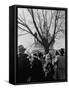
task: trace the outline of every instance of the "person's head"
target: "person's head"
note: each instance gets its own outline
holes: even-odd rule
[[[43,54],[41,53],[39,53],[38,57],[39,55],[39,58],[43,57]]]
[[[56,55],[59,55],[59,53],[56,49]]]
[[[26,49],[22,46],[24,45],[20,45],[18,46],[19,52],[20,53],[24,53]]]
[[[34,52],[33,56],[37,56],[36,52],[35,54]]]
[[[64,49],[62,47],[60,51],[61,55],[62,57],[64,54]]]

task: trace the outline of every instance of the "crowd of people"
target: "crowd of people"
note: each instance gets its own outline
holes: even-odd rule
[[[65,56],[63,48],[62,50],[61,48],[60,53],[57,51],[54,52],[53,50],[49,50],[49,53],[47,54],[38,53],[38,56],[36,53],[29,55],[25,53],[25,48],[21,46],[19,46],[19,52],[17,62],[17,66],[16,64],[17,68],[17,75],[16,79],[17,77],[17,82],[22,83],[39,82],[54,81],[64,80],[65,78]]]

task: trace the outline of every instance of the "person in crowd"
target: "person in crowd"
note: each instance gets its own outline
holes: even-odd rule
[[[54,77],[54,65],[52,63],[52,56],[49,52],[49,56],[48,59],[49,59],[46,67],[47,73],[47,75],[46,80],[49,81],[53,81],[54,80],[53,75]]]
[[[42,66],[45,64],[45,58],[44,58],[42,53],[38,53],[40,54],[38,55],[40,62],[41,60]]]
[[[27,57],[28,55],[24,53],[26,49],[21,45],[19,47],[19,55],[17,61],[17,74],[18,72],[17,77],[17,81],[23,83],[27,83],[28,81],[28,79],[30,75],[30,63],[28,58]]]
[[[56,51],[56,55],[59,55],[59,51],[57,49]]]
[[[41,61],[37,59],[39,58],[36,56],[34,56],[34,59],[32,63],[32,67],[31,80],[33,82],[39,82],[43,81],[44,78],[44,74]]]
[[[65,80],[65,59],[64,50],[62,48],[60,51],[60,56],[56,59],[58,59],[58,63],[57,74],[57,80]]]

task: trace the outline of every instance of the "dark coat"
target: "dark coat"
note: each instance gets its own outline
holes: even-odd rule
[[[32,64],[32,68],[31,79],[32,82],[39,82],[43,80],[44,74],[41,61],[37,59],[35,59]]]
[[[65,80],[65,56],[59,56],[58,59],[58,65],[57,72],[57,76],[58,80]]]
[[[28,59],[27,58],[27,54],[20,54],[18,58],[17,69],[18,73],[17,74],[18,77],[17,78],[18,82],[25,82],[23,83],[27,82],[27,80],[30,75],[30,63]]]

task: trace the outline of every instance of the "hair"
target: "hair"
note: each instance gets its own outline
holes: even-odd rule
[[[39,53],[38,57],[39,55],[39,57],[43,56],[42,53]]]
[[[23,45],[19,45],[18,48],[20,53],[24,53],[26,49],[25,49]]]
[[[60,52],[63,57],[64,54],[64,50],[65,49],[61,48]]]
[[[59,53],[56,49],[56,55],[59,55]]]

